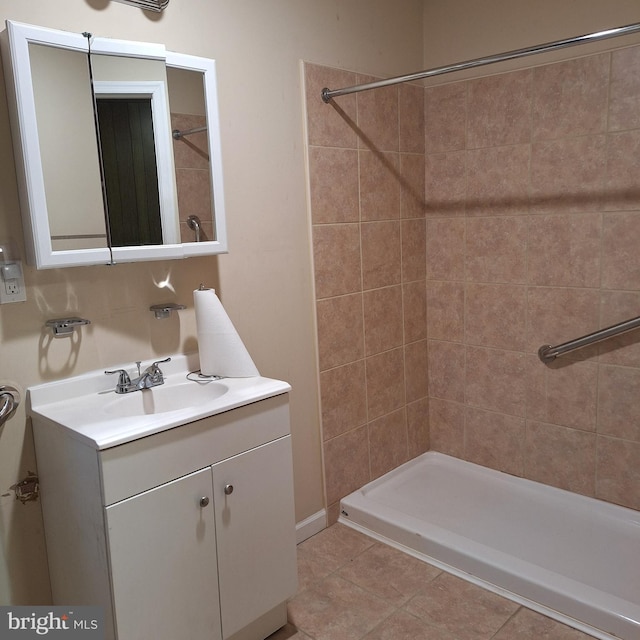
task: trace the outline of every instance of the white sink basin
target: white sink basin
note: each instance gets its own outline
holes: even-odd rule
[[[224,395],[229,391],[229,387],[222,382],[216,381],[201,383],[194,381],[185,381],[177,384],[167,384],[126,394],[115,394],[104,406],[102,410],[109,415],[126,418],[144,415],[157,414],[181,410],[210,402]]]
[[[204,382],[190,373],[200,369],[197,354],[171,356],[171,361],[161,365],[165,378],[165,383],[156,387],[126,394],[115,394],[115,377],[105,375],[104,369],[31,387],[28,391],[27,409],[30,415],[45,419],[54,426],[68,430],[72,436],[88,445],[101,450],[202,419],[290,391],[291,387],[285,382],[259,376],[244,378],[229,378]]]

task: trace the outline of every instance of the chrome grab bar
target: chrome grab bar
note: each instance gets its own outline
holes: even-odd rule
[[[640,316],[633,318],[569,341],[556,346],[546,345],[541,346],[538,351],[538,355],[541,361],[545,363],[549,363],[557,357],[586,346],[604,340],[640,327]]]

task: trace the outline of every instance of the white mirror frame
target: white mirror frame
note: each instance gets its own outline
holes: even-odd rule
[[[91,53],[164,60],[168,66],[202,72],[205,91],[211,174],[215,216],[213,220],[216,240],[197,243],[172,244],[53,251],[52,246],[38,134],[29,50],[30,43],[88,52],[87,39],[82,35],[7,21],[7,29],[0,42],[8,92],[17,173],[28,261],[39,269],[138,261],[174,259],[200,255],[209,255],[227,252],[227,243],[219,130],[215,67],[213,60],[166,51],[163,45],[93,37],[91,44]]]
[[[213,194],[212,211],[216,240],[212,241],[187,243],[182,244],[183,253],[185,257],[205,255],[213,253],[224,253],[228,252],[223,180],[221,140],[219,135],[220,131],[215,60],[190,55],[166,51],[166,65],[169,67],[202,73],[204,86],[205,107],[208,131],[210,178]]]

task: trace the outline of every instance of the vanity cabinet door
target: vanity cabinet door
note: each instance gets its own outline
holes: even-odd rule
[[[213,466],[213,478],[223,638],[228,638],[293,595],[297,586],[295,525],[293,501],[293,485],[290,435],[223,461]]]
[[[118,640],[174,640],[178,639],[220,640],[221,636],[211,471],[209,467],[107,507],[106,512],[114,607]]]

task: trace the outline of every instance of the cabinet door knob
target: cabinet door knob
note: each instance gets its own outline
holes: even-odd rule
[[[209,497],[205,496],[204,496],[200,498],[200,506],[202,507],[206,507],[209,503]]]
[[[234,488],[232,484],[228,484],[224,487],[224,491],[225,495],[229,495],[234,492]]]

